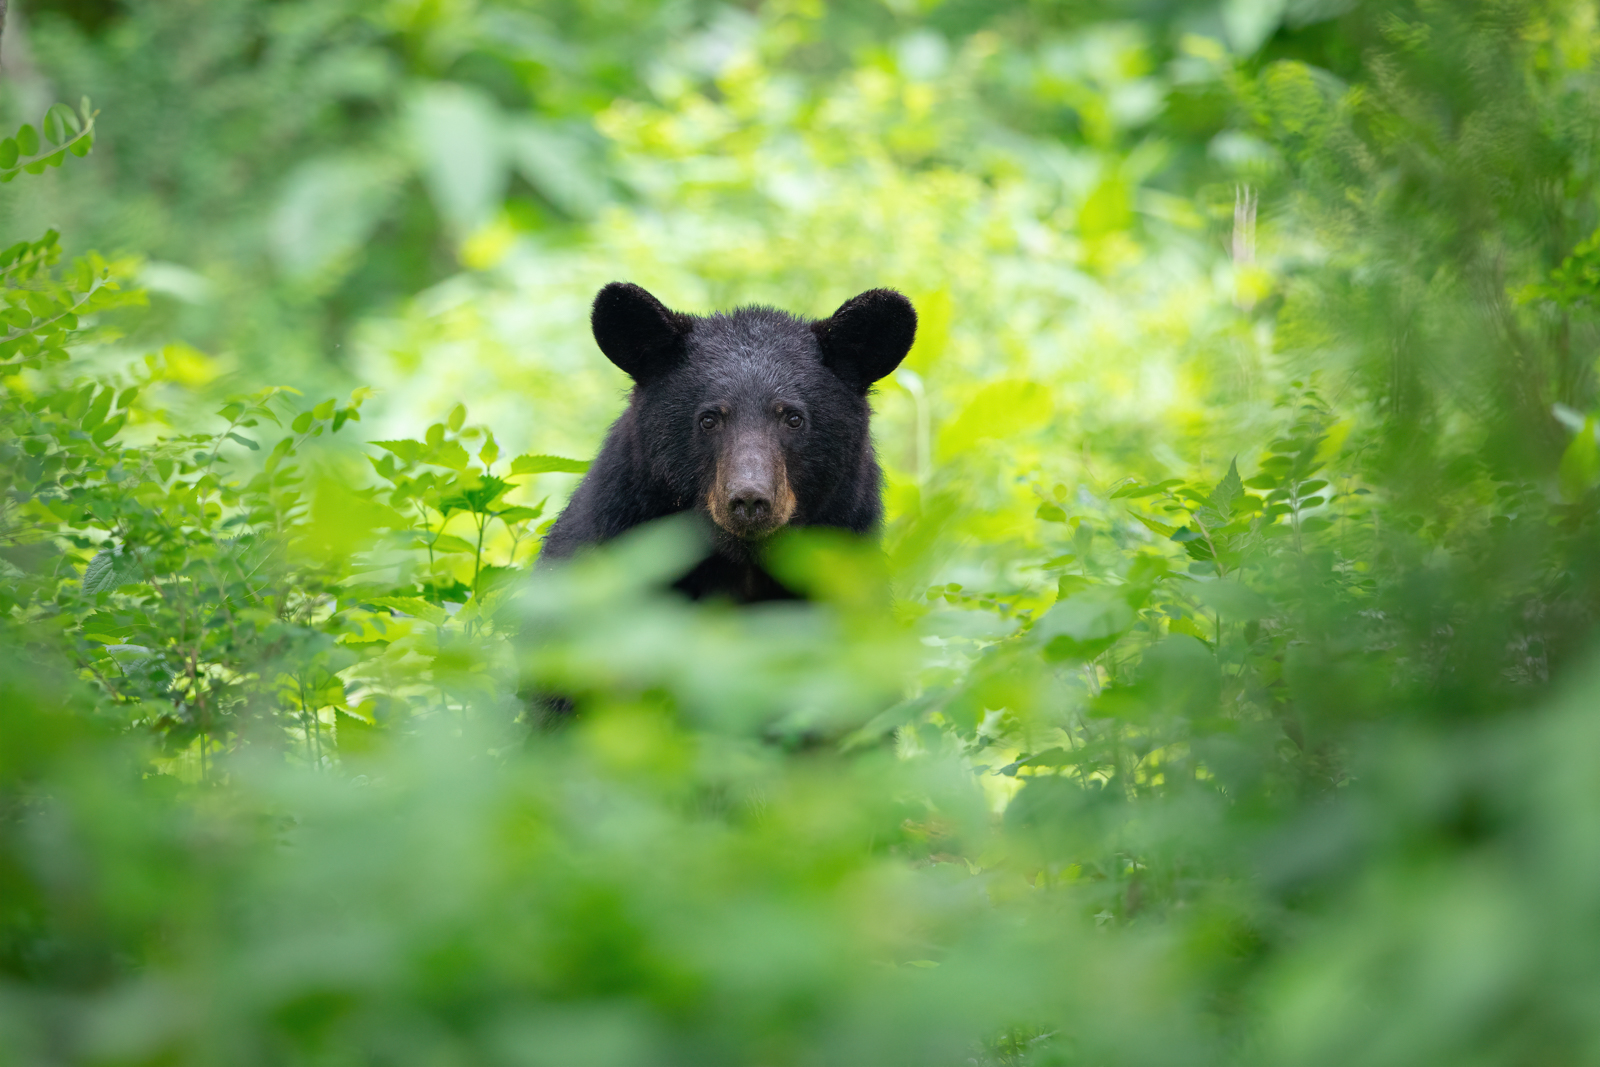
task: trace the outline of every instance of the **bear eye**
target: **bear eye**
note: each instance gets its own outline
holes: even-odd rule
[[[798,429],[803,425],[804,421],[803,417],[797,412],[791,412],[784,419],[785,423],[791,428]]]
[[[699,426],[704,430],[708,431],[714,429],[717,425],[717,417],[713,414],[707,413],[699,417]]]

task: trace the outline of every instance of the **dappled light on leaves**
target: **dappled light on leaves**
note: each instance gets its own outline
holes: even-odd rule
[[[1595,607],[1600,593],[1598,22],[1585,2],[1115,4],[483,2],[189,0],[149,5],[13,4],[5,31],[0,258],[0,1064],[935,1065],[1488,1065],[1589,1063],[1597,1046]],[[887,519],[868,536],[792,523],[751,550],[793,600],[744,605],[674,593],[715,532],[694,507],[558,561],[538,554],[629,388],[590,338],[593,294],[624,277],[699,315],[759,303],[824,317],[852,292],[893,286],[918,308],[916,344],[868,396]]]

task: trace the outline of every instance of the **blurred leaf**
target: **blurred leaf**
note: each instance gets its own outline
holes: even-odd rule
[[[443,553],[474,553],[476,546],[471,542],[457,536],[445,534],[424,535],[420,541],[432,551]]]
[[[421,461],[459,471],[466,471],[470,464],[470,456],[466,450],[458,441],[446,440],[432,445],[421,454]]]
[[[1068,517],[1065,511],[1057,505],[1047,502],[1039,505],[1035,515],[1043,521],[1065,523]]]
[[[591,461],[581,461],[546,455],[521,455],[512,460],[510,474],[519,475],[545,473],[585,473],[591,465]]]
[[[355,254],[382,221],[394,197],[394,179],[381,162],[357,155],[339,155],[303,161],[286,179],[269,227],[271,253],[279,269],[292,280],[312,277],[347,256]]]
[[[1176,540],[1179,532],[1177,528],[1131,511],[1132,516],[1147,528],[1158,535]]]
[[[606,201],[606,184],[591,147],[574,131],[565,131],[543,123],[523,121],[508,126],[504,132],[507,153],[521,176],[561,211],[572,218],[585,219],[592,217]]]
[[[499,116],[493,102],[473,87],[439,81],[420,88],[408,104],[406,118],[414,155],[421,162],[422,172],[438,212],[463,236],[487,221],[503,195],[508,175]]]
[[[1069,597],[1050,608],[1033,627],[1029,637],[1043,645],[1044,656],[1053,661],[1090,660],[1110,647],[1134,624],[1134,613],[1126,601],[1099,591],[1087,591]]]
[[[1570,503],[1575,503],[1584,497],[1600,478],[1600,446],[1597,442],[1597,424],[1594,415],[1585,418],[1582,428],[1573,438],[1562,455],[1559,466],[1559,482],[1562,495]]]
[[[1028,431],[1048,420],[1053,410],[1053,402],[1048,390],[1034,382],[1023,380],[1005,380],[990,383],[981,388],[955,419],[941,430],[939,436],[939,456],[949,458],[962,454],[979,440],[1003,436],[1009,438]]]
[[[1270,616],[1273,612],[1270,603],[1258,593],[1234,580],[1217,580],[1194,583],[1186,587],[1202,603],[1216,612],[1226,621],[1235,622],[1258,620]]]

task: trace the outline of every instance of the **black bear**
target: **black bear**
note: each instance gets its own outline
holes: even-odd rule
[[[634,380],[629,406],[610,428],[600,454],[545,539],[540,562],[565,558],[582,546],[603,542],[645,522],[682,512],[699,511],[709,520],[712,553],[676,585],[693,598],[720,596],[743,602],[789,598],[790,594],[760,566],[759,544],[782,526],[830,526],[867,534],[881,522],[881,474],[870,439],[868,394],[873,383],[895,370],[914,342],[917,319],[910,301],[894,290],[874,289],[846,301],[828,320],[808,321],[768,307],[750,307],[703,317],[671,311],[643,288],[615,282],[600,290],[592,308],[592,331],[602,352]]]

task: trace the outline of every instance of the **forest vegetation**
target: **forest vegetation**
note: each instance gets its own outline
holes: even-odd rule
[[[1600,394],[1600,9],[1590,0],[12,0],[0,45],[0,647],[0,1065],[848,1065],[1394,1067],[1600,1064]],[[736,608],[663,591],[700,549],[692,528],[666,521],[562,567],[532,569],[542,538],[624,401],[625,381],[589,338],[588,302],[618,279],[696,314],[757,303],[822,318],[855,292],[890,285],[914,299],[921,325],[909,358],[871,397],[888,515],[879,541],[798,530],[773,539],[768,565],[808,601]],[[569,693],[575,714],[551,724],[538,693]]]

